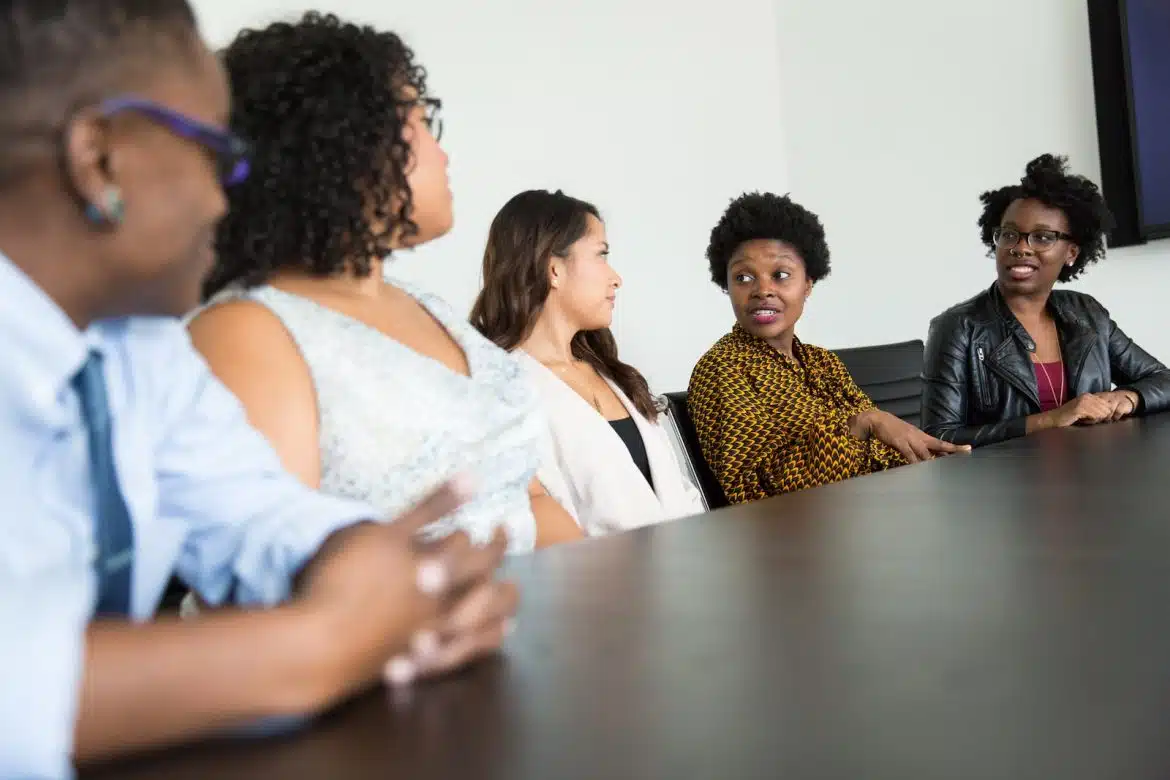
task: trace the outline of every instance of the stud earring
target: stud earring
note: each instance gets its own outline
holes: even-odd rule
[[[86,218],[95,225],[117,225],[121,223],[125,212],[125,201],[119,188],[111,185],[105,189],[99,197],[100,203],[88,203],[85,210]]]

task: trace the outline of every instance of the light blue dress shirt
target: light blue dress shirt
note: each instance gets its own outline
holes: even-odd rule
[[[86,627],[95,603],[93,500],[86,432],[71,381],[92,348],[104,355],[118,478],[134,523],[135,551],[131,605],[134,620],[150,619],[173,571],[211,603],[275,604],[289,596],[291,578],[334,530],[374,516],[367,505],[315,493],[285,472],[267,441],[247,424],[242,405],[211,374],[178,321],[159,317],[100,322],[81,333],[54,302],[10,261],[0,255],[0,777],[68,777]]]

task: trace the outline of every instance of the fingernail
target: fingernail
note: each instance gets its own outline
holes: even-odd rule
[[[384,669],[384,678],[387,683],[393,686],[398,687],[409,685],[415,678],[415,666],[409,659],[402,657],[397,657],[388,662]]]
[[[427,560],[418,565],[416,576],[416,583],[419,590],[424,594],[430,596],[438,596],[444,592],[448,583],[448,579],[445,566],[437,560]]]
[[[413,637],[411,643],[412,654],[419,662],[424,662],[438,652],[440,645],[438,636],[434,631],[428,630],[424,630],[416,633]]]

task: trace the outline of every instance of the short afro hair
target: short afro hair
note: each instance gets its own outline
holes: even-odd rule
[[[425,70],[414,62],[414,54],[396,34],[338,20],[337,16],[310,12],[294,23],[275,23],[263,29],[243,30],[222,54],[232,90],[233,130],[251,142],[255,150],[248,179],[229,190],[230,211],[218,230],[217,264],[203,287],[207,297],[228,286],[249,287],[265,283],[278,270],[294,269],[325,278],[348,270],[363,276],[371,273],[371,259],[390,255],[394,238],[415,234],[417,227],[410,218],[413,197],[406,177],[412,153],[402,134],[410,109],[427,99]]]
[[[60,136],[75,112],[117,94],[132,91],[159,69],[161,63],[193,57],[202,45],[192,8],[187,0],[1,0],[0,5],[0,179],[7,183],[20,178],[31,164],[59,151]]]
[[[830,253],[825,238],[824,228],[818,216],[791,200],[788,195],[780,196],[770,193],[753,192],[744,194],[732,201],[711,233],[707,253],[712,281],[725,291],[728,289],[728,268],[734,254],[745,242],[761,239],[782,241],[792,246],[803,260],[808,277],[815,283],[826,277],[830,271]]]
[[[984,210],[978,221],[982,241],[992,255],[996,251],[992,233],[999,226],[1008,207],[1017,200],[1036,200],[1048,206],[1063,211],[1069,223],[1069,233],[1080,250],[1074,264],[1062,268],[1058,280],[1064,283],[1078,277],[1090,263],[1095,263],[1105,255],[1105,238],[1114,226],[1114,219],[1097,185],[1084,176],[1068,173],[1067,157],[1045,154],[1028,163],[1025,174],[1019,183],[983,193],[980,197]]]

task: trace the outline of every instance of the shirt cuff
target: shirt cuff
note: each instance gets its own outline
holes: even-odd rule
[[[245,547],[236,563],[234,601],[241,606],[272,606],[290,598],[293,579],[315,556],[328,537],[338,531],[360,523],[380,519],[376,510],[364,503],[331,496],[306,489],[305,494],[295,507],[295,514],[279,524],[280,530],[274,537],[265,539],[254,545],[245,542]]]

